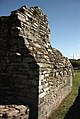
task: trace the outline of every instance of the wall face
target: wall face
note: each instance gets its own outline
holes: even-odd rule
[[[29,119],[45,119],[49,117],[50,113],[56,109],[62,101],[69,93],[71,91],[72,81],[72,67],[68,59],[63,56],[57,49],[51,47],[50,42],[50,30],[49,30],[47,17],[42,11],[39,7],[30,8],[30,9],[24,6],[16,11],[13,11],[9,17],[1,17],[0,20],[0,27],[1,25],[0,34],[0,65],[0,90],[1,88],[0,94],[1,98],[0,99],[0,104],[3,105],[20,105],[24,106],[29,105],[30,111]]]

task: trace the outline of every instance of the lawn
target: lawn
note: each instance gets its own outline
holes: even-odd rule
[[[62,103],[59,107],[55,112],[55,114],[54,112],[50,118],[51,119],[64,119],[65,116],[69,110],[69,109],[73,104],[75,100],[78,95],[78,90],[80,86],[80,71],[75,71],[74,74],[75,75],[73,79],[73,84],[71,93],[67,96],[67,97]]]

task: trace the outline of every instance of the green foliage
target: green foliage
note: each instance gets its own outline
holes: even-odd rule
[[[80,59],[76,60],[77,59],[70,59],[70,61],[74,69],[78,69],[76,70],[80,69]]]
[[[75,76],[73,80],[73,85],[71,93],[67,96],[67,97],[62,103],[57,110],[53,113],[49,119],[64,119],[64,118],[67,113],[69,109],[73,104],[78,94],[78,90],[80,86],[80,70],[76,71],[74,73]]]

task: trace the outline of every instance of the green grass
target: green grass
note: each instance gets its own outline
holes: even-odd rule
[[[78,90],[80,86],[80,71],[75,71],[74,73],[75,77],[73,79],[73,84],[71,93],[67,96],[67,97],[62,103],[59,107],[55,112],[55,113],[52,114],[50,118],[51,119],[64,119],[64,118],[67,113],[67,112],[69,109],[73,104],[78,94]]]

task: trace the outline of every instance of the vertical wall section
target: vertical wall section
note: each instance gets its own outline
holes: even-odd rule
[[[30,109],[29,113],[29,117],[25,117],[26,114],[27,116],[27,111],[24,111],[22,118],[23,119],[27,118],[32,119],[44,119],[48,118],[52,111],[54,111],[68,94],[70,93],[72,85],[72,68],[71,64],[68,59],[64,57],[61,53],[61,52],[56,49],[51,47],[50,40],[50,30],[48,25],[48,21],[47,17],[38,6],[30,8],[28,8],[24,6],[19,9],[12,12],[10,16],[6,17],[0,17],[0,69],[0,105],[7,105],[8,109],[10,106],[8,105],[16,105],[26,107],[27,107],[28,104]],[[16,118],[20,117],[21,115],[16,114]],[[10,115],[13,116],[15,115]]]

